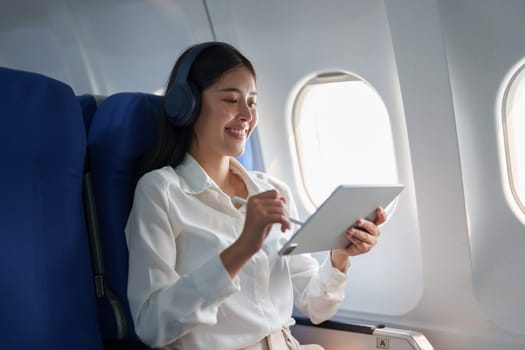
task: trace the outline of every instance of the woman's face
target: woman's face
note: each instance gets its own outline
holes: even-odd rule
[[[242,65],[240,65],[225,72],[214,84],[203,90],[200,113],[194,125],[195,136],[190,151],[194,156],[228,156],[239,157],[244,151],[246,142],[257,122],[256,99],[256,86],[254,77],[249,69]]]

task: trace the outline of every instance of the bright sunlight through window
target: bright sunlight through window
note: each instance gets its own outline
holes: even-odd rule
[[[368,83],[357,77],[341,73],[330,73],[321,75],[309,81],[300,92],[294,107],[294,128],[301,173],[306,192],[316,208],[339,184],[366,184],[397,183],[398,178],[389,116],[382,99]]]
[[[522,66],[511,79],[504,96],[503,105],[503,120],[507,165],[511,190],[516,201],[521,210],[525,213],[525,141],[524,137],[525,133],[525,66]]]

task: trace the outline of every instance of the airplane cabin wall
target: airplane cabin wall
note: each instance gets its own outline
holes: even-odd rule
[[[261,139],[283,140],[262,145],[268,171],[286,181],[301,201],[303,195],[295,155],[295,146],[291,137],[293,101],[301,84],[317,73],[334,70],[348,71],[365,78],[378,92],[384,100],[392,119],[401,181],[407,181],[409,196],[402,198],[410,204],[413,195],[417,200],[417,205],[407,218],[398,207],[396,222],[386,228],[377,251],[368,257],[355,258],[346,298],[358,300],[347,302],[337,316],[341,319],[355,318],[375,321],[421,330],[438,349],[517,349],[525,344],[518,325],[503,327],[480,303],[472,273],[480,268],[473,265],[470,226],[473,218],[467,213],[464,182],[470,181],[462,171],[465,166],[457,125],[449,65],[441,13],[442,5],[437,1],[390,0],[386,1],[328,1],[320,8],[315,1],[260,2],[254,1],[230,1],[228,6],[222,2],[209,0],[208,4],[217,39],[232,42],[252,57],[258,72],[260,127]],[[422,280],[415,278],[412,285],[399,280],[400,287],[390,289],[369,280],[384,278],[374,267],[399,260],[415,251],[422,256],[412,261],[414,266],[421,263]],[[391,293],[411,295],[416,303],[409,308],[404,303],[399,314],[381,306],[384,298],[392,302]],[[518,293],[505,293],[509,304],[520,303]],[[411,287],[419,288],[418,283],[423,283],[421,295],[409,292]],[[417,237],[402,234],[415,228]],[[515,274],[520,272],[519,267],[507,265]],[[501,295],[493,294],[489,303],[499,299]],[[392,237],[404,243],[400,245],[393,243]],[[476,16],[476,10],[472,4],[471,12]],[[451,12],[455,2],[449,2]]]
[[[76,0],[22,0],[3,5],[0,14],[0,65],[13,68],[38,72],[65,82],[70,85],[77,94],[90,93],[105,95],[126,91],[154,92],[164,88],[175,60],[184,49],[193,43],[212,40],[213,36],[203,2],[190,0],[165,1],[161,0],[92,0],[88,1]]]
[[[503,83],[508,81],[509,72],[525,55],[522,43],[525,32],[519,19],[525,4],[518,1],[434,1],[384,1],[388,11],[410,140],[423,245],[425,291],[422,303],[414,313],[414,321],[424,316],[423,331],[437,349],[522,349],[525,343],[523,322],[524,264],[522,251],[525,244],[524,230],[508,202],[501,137],[501,117],[498,105]],[[506,243],[494,244],[495,236]]]
[[[497,326],[514,333],[525,335],[525,304],[522,299],[525,294],[525,256],[523,252],[525,245],[525,214],[518,207],[510,192],[503,142],[501,103],[504,88],[517,68],[525,63],[525,29],[522,16],[525,11],[525,2],[518,0],[509,0],[497,2],[486,0],[440,0],[440,4],[450,72],[455,112],[460,143],[460,151],[465,191],[473,275],[474,292],[481,309]]]

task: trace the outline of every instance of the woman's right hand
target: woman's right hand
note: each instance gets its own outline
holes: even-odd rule
[[[260,250],[265,240],[268,235],[273,224],[280,224],[282,233],[291,228],[291,224],[288,218],[284,197],[280,197],[278,191],[274,190],[270,190],[253,196],[248,199],[246,211],[246,218],[243,230],[238,240],[241,242],[245,249],[253,254]]]
[[[222,262],[232,278],[234,278],[246,262],[257,252],[261,249],[264,242],[270,231],[273,224],[280,224],[282,233],[291,228],[291,224],[287,214],[284,197],[280,197],[278,191],[274,190],[270,190],[250,197],[247,202],[246,217],[244,227],[238,239],[221,253]]]

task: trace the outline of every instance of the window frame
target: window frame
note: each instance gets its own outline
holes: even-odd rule
[[[362,83],[368,86],[377,96],[382,102],[389,118],[391,118],[386,107],[384,100],[374,87],[365,79],[356,74],[344,71],[330,71],[317,74],[305,81],[300,88],[297,93],[292,106],[292,126],[294,141],[294,147],[298,162],[298,170],[302,189],[307,199],[307,206],[314,210],[320,206],[322,201],[318,203],[307,184],[308,183],[305,172],[305,155],[301,152],[300,147],[303,143],[304,138],[302,134],[302,130],[299,126],[301,116],[298,111],[303,103],[308,91],[312,86],[330,83],[346,82],[350,82],[354,81]],[[397,157],[394,150],[394,162],[397,181],[399,183],[399,170]],[[391,123],[389,126],[391,132],[392,142],[395,150],[395,139]],[[392,213],[397,205],[397,198],[392,206]]]
[[[505,164],[507,172],[507,176],[510,192],[516,204],[523,214],[525,214],[525,199],[520,198],[520,195],[516,189],[515,180],[515,176],[513,168],[513,161],[511,155],[512,151],[511,138],[508,126],[507,104],[509,95],[513,88],[516,81],[521,74],[525,74],[525,63],[522,63],[511,76],[506,85],[504,91],[501,101],[501,117],[505,160]],[[523,78],[525,83],[525,76]]]

